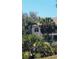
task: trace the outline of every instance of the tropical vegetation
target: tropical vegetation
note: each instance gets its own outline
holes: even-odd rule
[[[46,57],[54,55],[58,54],[57,53],[57,45],[53,43],[57,42],[57,38],[53,39],[52,38],[49,34],[53,32],[54,33],[58,32],[57,31],[57,26],[51,17],[45,17],[45,18],[37,16],[35,12],[31,12],[28,14],[26,13],[22,15],[22,57],[23,55],[22,59],[29,59]],[[41,31],[43,35],[41,36],[37,35],[32,33],[31,29],[33,24],[37,24],[38,23],[42,24],[41,29]]]

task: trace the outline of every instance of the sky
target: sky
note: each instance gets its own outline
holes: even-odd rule
[[[38,16],[45,17],[53,17],[57,15],[56,1],[57,0],[22,0],[22,13],[36,12]]]

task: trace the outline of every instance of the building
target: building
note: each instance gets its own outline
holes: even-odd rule
[[[42,24],[38,23],[33,25],[32,26],[32,33],[40,36],[40,35],[44,35],[43,34],[41,30],[41,28]],[[55,40],[52,41],[57,41],[57,30],[56,28],[56,32],[49,33],[49,36],[53,37],[51,38]],[[54,22],[57,26],[57,21],[55,17],[54,20]]]
[[[35,24],[33,25],[32,26],[32,34],[41,35],[42,35],[40,26],[36,24]]]

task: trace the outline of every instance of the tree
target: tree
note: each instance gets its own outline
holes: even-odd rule
[[[30,34],[28,35],[24,35],[22,41],[23,39],[23,46],[24,52],[26,50],[30,50],[34,45],[37,41],[38,42],[42,41],[42,37],[34,34]]]

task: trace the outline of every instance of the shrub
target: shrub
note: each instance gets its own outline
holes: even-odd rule
[[[40,58],[41,56],[41,54],[40,53],[36,53],[35,56],[35,58]]]
[[[30,53],[28,52],[22,52],[22,59],[29,59]]]
[[[55,45],[56,46],[52,46],[52,50],[55,55],[57,54],[57,46]]]

